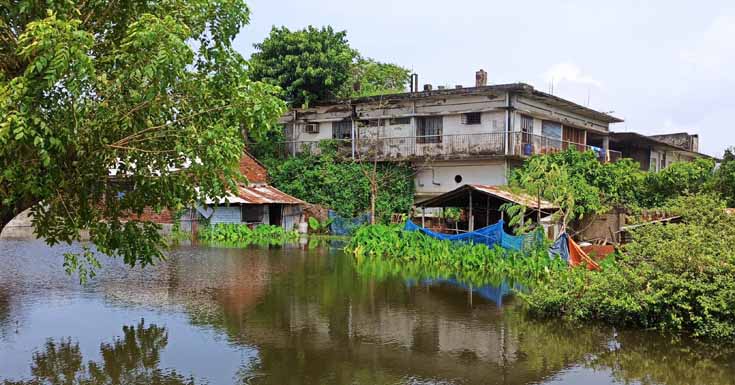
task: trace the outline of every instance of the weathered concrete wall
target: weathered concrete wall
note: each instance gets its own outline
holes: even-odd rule
[[[655,139],[669,144],[678,147],[691,151],[698,152],[698,135],[690,135],[687,133],[675,133],[671,134],[651,135],[650,137]]]
[[[598,215],[592,215],[574,224],[573,229],[580,231],[578,235],[579,239],[588,241],[605,240],[615,242],[620,242],[618,233],[623,225],[625,227],[625,211],[622,209],[613,209],[610,212]]]
[[[581,116],[566,109],[550,106],[538,101],[521,96],[515,96],[512,102],[513,106],[516,110],[513,115],[512,122],[513,131],[520,131],[521,127],[520,118],[520,114],[531,116],[539,122],[534,121],[534,133],[541,131],[541,120],[548,120],[557,122],[574,127],[604,133],[609,131],[609,124],[604,122]]]
[[[416,190],[417,198],[421,199],[451,191],[465,184],[503,185],[507,184],[507,170],[505,161],[501,160],[489,161],[465,161],[435,162],[422,166],[415,176]],[[458,176],[462,178],[458,183],[454,178]]]
[[[9,223],[5,227],[0,234],[0,239],[35,239],[31,222],[30,210],[26,210],[15,218]]]

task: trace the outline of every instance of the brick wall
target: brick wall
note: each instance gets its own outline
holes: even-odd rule
[[[173,224],[174,220],[174,216],[169,210],[165,209],[158,213],[150,208],[145,208],[144,212],[141,216],[135,215],[128,216],[131,220],[148,221],[161,224]]]

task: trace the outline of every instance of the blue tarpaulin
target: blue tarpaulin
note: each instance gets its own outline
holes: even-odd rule
[[[539,228],[529,233],[518,236],[508,234],[503,231],[501,246],[506,249],[510,249],[519,251],[526,250],[532,250],[542,244],[544,237],[543,231]]]
[[[502,220],[495,224],[470,232],[453,235],[438,233],[425,228],[420,227],[410,220],[407,220],[404,230],[414,232],[419,231],[435,239],[478,244],[484,244],[489,247],[492,247],[497,244],[501,243],[504,231],[503,230],[504,223]]]
[[[565,261],[569,261],[569,255],[568,236],[565,232],[559,236],[559,237],[551,246],[549,249],[549,253],[551,257],[557,256],[565,260]]]
[[[330,227],[330,232],[332,235],[345,236],[350,235],[359,227],[370,222],[370,214],[366,213],[354,218],[344,218],[338,215],[335,211],[329,210],[328,213],[328,218],[332,220]]]

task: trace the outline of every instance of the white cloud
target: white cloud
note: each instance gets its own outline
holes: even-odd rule
[[[582,72],[582,71],[578,66],[573,63],[567,62],[563,62],[554,65],[545,72],[545,80],[550,83],[559,84],[565,82],[594,86],[600,88],[602,87],[601,82]]]
[[[722,75],[723,72],[729,72],[731,65],[735,64],[735,13],[729,14],[722,14],[715,18],[706,30],[699,34],[694,35],[687,48],[683,49],[680,54],[681,58],[687,62],[699,67],[702,71],[710,72],[714,71],[716,75]]]

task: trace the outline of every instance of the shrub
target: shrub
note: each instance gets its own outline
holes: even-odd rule
[[[721,200],[711,196],[683,196],[670,203],[671,208],[682,216],[683,223],[677,224],[643,226],[634,232],[632,242],[624,247],[620,255],[604,263],[602,271],[594,272],[578,269],[552,271],[550,278],[539,283],[532,292],[522,295],[532,313],[539,316],[561,316],[574,320],[600,320],[615,324],[636,326],[676,332],[689,332],[698,337],[727,339],[735,337],[735,228],[735,219],[725,214]]]

